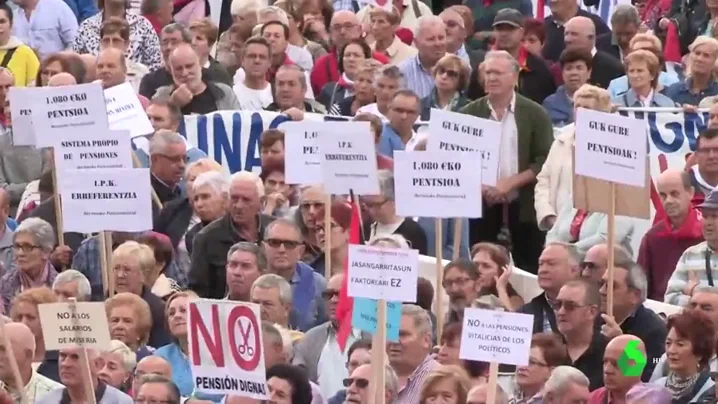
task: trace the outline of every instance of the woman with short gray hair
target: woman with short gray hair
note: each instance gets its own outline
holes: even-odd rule
[[[24,290],[36,287],[51,287],[58,274],[51,262],[50,257],[55,245],[55,236],[52,226],[44,220],[37,218],[28,218],[20,224],[13,235],[13,262],[16,270],[7,272],[0,280],[0,294],[5,312],[9,312],[10,303],[15,296]]]

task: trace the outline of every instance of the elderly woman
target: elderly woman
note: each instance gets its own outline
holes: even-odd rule
[[[126,344],[119,340],[114,339],[110,341],[110,349],[106,351],[101,355],[104,360],[104,365],[98,373],[98,379],[106,384],[125,392],[127,392],[131,386],[133,371],[137,362],[137,358],[135,352],[129,348]]]
[[[261,213],[277,217],[282,217],[287,214],[292,203],[292,198],[294,195],[295,187],[285,183],[285,170],[284,161],[272,158],[269,158],[262,161],[262,170],[259,176],[263,183],[265,188],[264,206]]]
[[[59,301],[66,302],[70,299],[75,299],[80,302],[90,301],[92,292],[89,280],[79,271],[73,269],[69,269],[60,273],[55,279],[52,286],[52,289]]]
[[[553,369],[558,366],[569,365],[570,361],[566,346],[559,335],[552,333],[539,333],[533,335],[531,341],[528,364],[527,366],[517,366],[515,374],[513,396],[510,401],[510,404],[540,404],[542,401],[541,389],[549,378]]]
[[[356,78],[356,74],[360,64],[366,60],[371,59],[372,55],[371,49],[363,39],[354,39],[345,44],[338,54],[338,68],[340,76],[337,82],[330,82],[324,85],[317,99],[328,111],[334,105],[354,93],[354,83]]]
[[[173,250],[171,241],[166,235],[155,232],[146,232],[137,239],[138,242],[147,246],[153,251],[155,260],[154,270],[145,277],[144,286],[150,288],[153,294],[165,299],[171,294],[181,289],[175,280],[168,276],[169,273],[177,271],[176,264],[173,258]],[[173,267],[171,271],[169,267]]]
[[[338,102],[334,103],[329,110],[329,115],[351,116],[355,116],[357,112],[360,108],[375,102],[375,92],[373,86],[373,81],[376,70],[382,65],[374,59],[367,59],[360,63],[355,74],[354,89],[354,94],[346,97]]]
[[[479,276],[477,279],[477,286],[480,288],[478,296],[491,295],[498,297],[504,308],[509,311],[517,311],[524,303],[523,299],[509,282],[512,268],[511,260],[508,251],[503,247],[499,245],[486,242],[482,242],[473,246],[471,250],[471,258],[478,268]]]
[[[624,107],[675,107],[679,105],[657,90],[658,82],[658,78],[661,66],[659,59],[655,54],[647,50],[635,50],[625,56],[624,61],[625,70],[627,74],[629,86],[628,90],[619,96],[612,99],[612,103]]]
[[[164,303],[162,299],[152,293],[150,288],[145,285],[146,280],[155,270],[155,260],[153,251],[150,247],[133,241],[128,241],[116,248],[111,257],[111,276],[115,286],[116,293],[131,293],[142,298],[149,306],[151,315],[149,340],[144,342],[153,347],[157,347],[165,345],[169,342],[169,338],[164,329]]]
[[[457,366],[453,365],[442,365],[431,370],[427,376],[421,388],[419,404],[465,404],[467,399],[467,394],[471,387],[468,376],[464,370]]]
[[[137,295],[130,293],[125,292],[119,293],[105,301],[105,307],[109,325],[111,338],[121,341],[135,353],[137,361],[152,354],[155,349],[151,346],[147,346],[150,331],[152,328],[152,318],[148,304]]]
[[[11,300],[18,294],[27,289],[39,287],[51,287],[57,275],[56,271],[51,262],[50,257],[55,245],[55,238],[52,226],[44,220],[37,218],[30,218],[23,221],[13,233],[13,259],[16,269],[8,271],[0,280],[0,295],[5,313],[9,313]]]
[[[58,355],[58,351],[46,351],[44,338],[39,316],[38,305],[57,302],[57,298],[49,288],[45,287],[27,289],[19,294],[13,299],[10,313],[10,318],[15,322],[20,322],[28,326],[34,335],[36,348],[33,366],[36,367],[37,372],[55,381],[60,382],[59,376]]]
[[[371,113],[381,118],[384,123],[388,122],[387,113],[394,94],[398,90],[404,88],[404,75],[398,67],[393,65],[387,65],[379,69],[376,73],[373,82],[374,91],[375,91],[376,102],[362,107],[357,110],[356,114],[365,113]]]
[[[457,56],[452,54],[448,54],[439,59],[433,69],[433,74],[435,86],[430,95],[421,100],[421,120],[426,121],[430,120],[430,112],[432,108],[450,111],[457,111],[469,102],[465,95],[471,72],[470,68]]]
[[[362,195],[361,202],[369,213],[371,224],[364,227],[364,240],[380,236],[395,234],[400,235],[408,241],[412,249],[419,250],[419,254],[427,254],[428,244],[426,235],[421,227],[411,218],[405,218],[397,216],[396,212],[394,182],[394,177],[393,173],[387,170],[379,170],[378,174],[380,189],[380,195]]]
[[[654,383],[661,386],[665,386],[672,394],[672,404],[695,403],[716,403],[716,397],[714,389],[715,384],[711,377],[708,367],[708,363],[715,350],[715,332],[713,324],[708,316],[696,310],[686,310],[670,317],[667,324],[668,332],[665,343],[669,370],[668,376],[658,379]]]
[[[192,185],[192,206],[194,213],[191,223],[198,219],[197,223],[190,227],[184,237],[184,243],[180,243],[180,250],[183,246],[191,256],[194,237],[201,230],[210,223],[226,214],[229,202],[229,177],[223,173],[218,171],[208,171],[198,175]]]

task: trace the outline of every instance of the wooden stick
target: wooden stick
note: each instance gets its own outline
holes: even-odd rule
[[[332,228],[331,223],[332,219],[331,214],[331,207],[332,201],[331,194],[327,194],[325,202],[324,215],[324,242],[325,264],[324,278],[328,280],[332,274],[331,249],[331,230]]]
[[[83,385],[85,389],[86,402],[90,404],[97,404],[95,396],[94,385],[91,374],[87,352],[85,347],[80,344],[80,356],[81,376],[83,381]],[[72,298],[69,301],[70,305],[69,306],[73,316],[73,324],[76,330],[76,337],[81,341],[82,334],[79,322],[79,317],[77,314],[76,299]]]
[[[462,218],[454,218],[453,249],[452,260],[455,261],[460,258],[461,250],[460,252],[462,229]]]
[[[160,210],[161,210],[163,206],[161,201],[155,190],[151,186],[151,196],[153,201],[157,206]],[[142,165],[139,159],[134,151],[132,151],[131,155],[132,155],[134,167],[137,168],[142,168]]]
[[[108,259],[107,255],[106,242],[105,231],[102,231],[97,235],[100,246],[101,275],[102,282],[103,286],[103,291],[104,295],[112,297],[109,293],[109,282]]]
[[[6,354],[14,377],[16,387],[21,397],[21,404],[29,404],[28,398],[24,390],[25,384],[22,379],[16,359],[14,355],[14,352],[11,340],[7,334],[5,327],[5,321],[0,318],[0,331],[3,336]]]
[[[107,272],[108,282],[109,296],[114,296],[115,292],[115,288],[114,279],[112,271],[112,267],[111,263],[112,261],[113,245],[113,241],[112,232],[106,231],[105,234],[105,243],[107,262]]]
[[[64,245],[64,239],[62,211],[61,199],[59,194],[56,165],[54,161],[54,148],[51,148],[50,152],[53,156],[52,172],[53,188],[53,195],[55,202],[55,209],[57,232],[57,241],[58,245]]]
[[[615,251],[614,247],[615,229],[615,213],[616,191],[616,184],[612,182],[609,185],[609,194],[610,204],[609,206],[607,242],[608,246],[608,264],[607,303],[606,314],[613,317],[614,297],[614,269]]]
[[[386,353],[384,349],[377,349],[371,351],[371,356],[372,372],[369,389],[369,404],[385,404],[385,377]],[[377,301],[377,314],[376,312],[377,324],[376,332],[372,337],[372,346],[382,347],[386,347],[386,300],[381,299]]]
[[[436,334],[437,341],[440,341],[443,330],[443,291],[443,261],[442,254],[443,256],[442,242],[443,238],[442,229],[442,219],[438,218],[435,218],[435,238],[436,260],[436,288],[434,306],[434,312],[437,320],[437,336]]]
[[[499,362],[491,362],[489,370],[489,378],[487,388],[488,386],[487,393],[487,404],[496,404],[497,389],[498,381],[498,374]]]

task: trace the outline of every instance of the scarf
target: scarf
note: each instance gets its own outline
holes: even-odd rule
[[[349,92],[353,93],[354,89],[354,82],[348,78],[348,76],[344,72],[339,79],[337,83],[338,86],[343,88]]]
[[[678,229],[673,229],[672,225],[668,217],[664,217],[661,221],[663,224],[663,230],[656,235],[663,238],[673,238],[677,240],[686,239],[702,239],[702,233],[701,224],[702,216],[700,212],[692,206],[691,206],[687,217]]]
[[[461,92],[457,91],[444,109],[439,104],[438,90],[435,87],[431,93],[431,104],[433,108],[442,109],[448,111],[455,111],[458,109],[461,98]]]
[[[19,276],[21,284],[21,290],[26,290],[31,288],[47,286],[48,282],[50,276],[51,264],[49,260],[47,260],[41,272],[36,280],[34,280],[28,275],[23,271],[18,271]]]
[[[687,395],[690,394],[696,383],[701,373],[697,373],[687,378],[681,378],[672,372],[668,375],[665,386],[670,391],[673,400],[679,400],[682,398],[686,398]]]

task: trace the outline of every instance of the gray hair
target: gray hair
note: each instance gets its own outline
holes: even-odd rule
[[[290,330],[278,324],[274,324],[274,327],[277,331],[281,337],[281,341],[283,348],[283,352],[286,358],[290,361],[294,356],[294,342]]]
[[[385,391],[390,393],[391,397],[396,397],[397,393],[398,395],[399,385],[398,377],[392,366],[387,363],[385,366]]]
[[[229,178],[221,172],[209,171],[201,174],[194,180],[192,187],[195,192],[200,188],[204,186],[209,186],[215,194],[223,195],[227,198],[230,186]]]
[[[252,12],[256,13],[262,8],[262,4],[260,0],[233,0],[231,4],[230,10],[231,16],[236,16],[241,14],[245,12]]]
[[[382,78],[386,78],[395,80],[399,81],[398,88],[405,88],[406,86],[403,72],[395,65],[386,65],[377,69],[375,73],[372,85],[376,88],[378,80]]]
[[[168,399],[167,404],[180,404],[181,400],[180,392],[177,386],[173,381],[169,379],[164,376],[152,373],[148,373],[141,377],[138,383],[138,389],[142,387],[145,384],[151,383],[156,384],[162,384],[167,388],[169,395]],[[134,392],[135,395],[139,394],[139,390]]]
[[[582,256],[580,252],[575,245],[563,242],[557,241],[546,243],[544,249],[553,246],[559,246],[565,250],[568,254],[569,258],[569,262],[574,266],[578,266],[582,260]]]
[[[421,37],[423,30],[429,27],[438,25],[445,28],[446,26],[443,20],[438,16],[430,14],[428,15],[424,15],[418,18],[416,24],[416,37]]]
[[[246,181],[248,182],[252,182],[256,185],[259,196],[261,198],[265,196],[265,190],[264,185],[260,177],[256,174],[252,172],[248,171],[238,171],[230,176],[229,180],[230,186],[236,182]]]
[[[133,371],[137,364],[136,353],[129,348],[126,344],[121,341],[114,339],[110,341],[110,348],[102,353],[107,354],[116,354],[120,356],[124,370],[129,373]]]
[[[610,21],[612,26],[620,25],[624,26],[632,24],[637,26],[641,23],[638,11],[633,5],[629,4],[620,4],[615,7],[612,15],[611,16]]]
[[[431,335],[432,331],[432,324],[431,319],[429,315],[426,310],[417,305],[413,304],[403,304],[401,312],[402,316],[411,316],[414,322],[414,326],[418,329],[420,333],[425,334]]]
[[[558,366],[552,371],[550,376],[544,386],[544,395],[549,394],[562,395],[567,387],[571,384],[576,384],[587,387],[589,386],[589,379],[579,370],[570,366]]]
[[[270,15],[274,14],[277,16],[276,20],[270,20],[273,21],[277,21],[281,23],[286,26],[290,25],[289,24],[289,18],[286,11],[276,6],[267,6],[258,10],[258,20],[261,24],[263,19]],[[264,21],[265,23],[269,21]]]
[[[29,218],[22,221],[16,229],[13,235],[13,243],[19,234],[23,233],[31,235],[35,241],[43,251],[48,253],[53,251],[55,244],[55,234],[51,225],[43,219],[37,218]]]
[[[279,67],[276,74],[275,75],[275,80],[280,71],[288,71],[286,70],[297,72],[299,73],[299,78],[300,84],[306,91],[307,87],[307,81],[306,76],[303,70],[299,67],[296,65],[293,64],[289,65],[283,65]]]
[[[509,404],[509,396],[501,386],[500,384],[496,384],[496,389],[495,404]],[[468,391],[467,398],[473,394],[475,390],[484,389],[488,388],[488,384],[481,384],[473,387]]]
[[[376,246],[380,243],[385,242],[391,244],[396,248],[401,249],[410,249],[411,247],[409,242],[406,238],[399,234],[386,234],[382,235],[379,235],[372,238],[367,242],[367,246]]]
[[[293,301],[293,296],[291,286],[287,280],[280,276],[275,274],[270,273],[262,275],[255,280],[251,287],[250,296],[255,288],[266,289],[277,289],[279,292],[280,301],[284,304],[291,304]]]
[[[264,320],[261,324],[262,330],[263,335],[265,335],[270,338],[270,342],[281,344],[283,345],[284,341],[281,333],[275,324],[269,321]]]
[[[379,182],[380,194],[390,201],[395,201],[395,186],[394,175],[392,171],[386,170],[379,170],[377,174],[378,180]]]
[[[718,295],[718,287],[714,286],[702,285],[700,285],[695,288],[694,294],[699,292],[702,293],[706,293]]]
[[[186,145],[184,138],[179,134],[170,130],[162,129],[156,132],[151,138],[149,142],[149,149],[150,155],[152,155],[160,153],[164,153],[170,145],[179,144]]]
[[[247,242],[239,242],[231,246],[227,254],[227,260],[228,262],[233,254],[239,251],[249,253],[255,256],[257,268],[263,273],[266,271],[267,265],[267,260],[264,251],[260,246],[255,243]]]
[[[85,275],[78,271],[73,269],[68,269],[58,274],[53,283],[52,287],[53,291],[60,285],[75,282],[77,282],[77,297],[78,301],[90,301],[91,297],[91,286],[89,281]]]
[[[266,227],[264,233],[264,240],[268,239],[271,232],[276,226],[283,225],[281,226],[289,227],[295,231],[299,236],[299,242],[305,241],[300,228],[295,221],[287,218],[278,218],[269,223]]]
[[[637,263],[633,261],[627,261],[614,266],[623,268],[627,271],[626,280],[626,284],[628,288],[639,291],[641,304],[647,299],[647,293],[648,283],[646,275],[642,267]]]
[[[166,34],[172,34],[176,32],[180,32],[181,34],[182,40],[184,43],[191,44],[192,40],[192,35],[187,26],[181,23],[171,23],[162,28],[161,33]]]
[[[485,57],[484,62],[486,62],[491,59],[503,59],[509,61],[511,65],[513,72],[518,73],[520,70],[520,66],[517,60],[508,52],[504,50],[494,50],[486,53]]]

